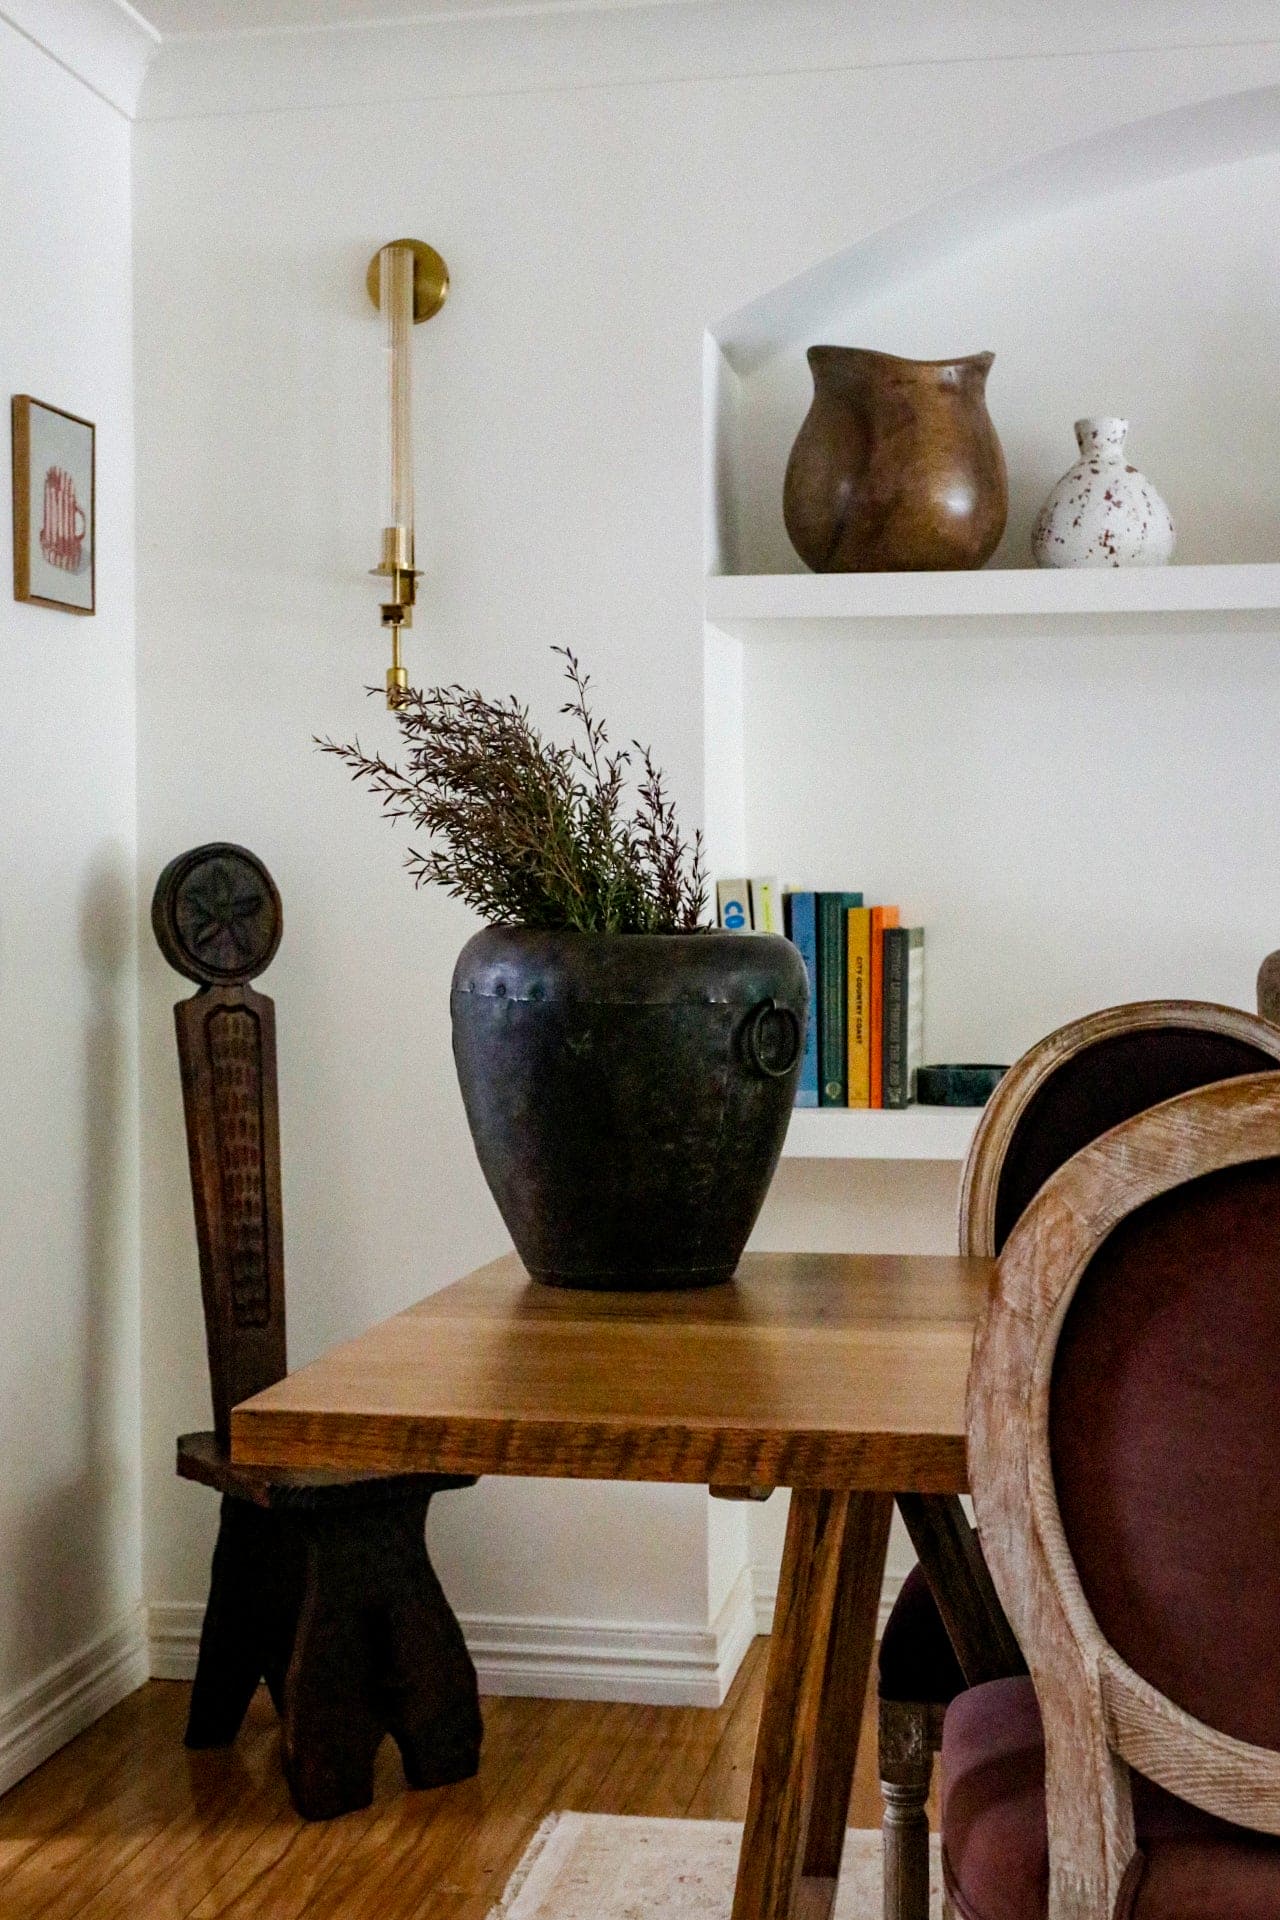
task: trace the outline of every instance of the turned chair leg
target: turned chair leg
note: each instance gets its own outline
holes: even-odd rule
[[[884,1879],[884,1920],[927,1920],[929,1890],[929,1828],[926,1807],[930,1781],[926,1774],[920,1781],[908,1785],[888,1782],[881,1783],[885,1804],[883,1823]]]
[[[881,1700],[879,1708],[879,1764],[885,1809],[882,1830],[883,1852],[883,1920],[928,1920],[930,1863],[927,1803],[932,1777],[933,1757],[940,1743],[943,1709],[935,1704]]]

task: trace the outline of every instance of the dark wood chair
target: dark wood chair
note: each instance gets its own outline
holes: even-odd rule
[[[362,1478],[235,1468],[228,1458],[231,1407],[283,1377],[287,1369],[274,1002],[249,985],[276,953],[283,926],[278,892],[265,866],[245,849],[218,842],[180,855],[160,875],[152,906],[153,929],[165,958],[200,990],[175,1007],[215,1428],[178,1439],[177,1472],[222,1494],[221,1517],[186,1736],[189,1748],[231,1744],[259,1682],[265,1681],[281,1719],[284,1770],[294,1804],[306,1818],[325,1819],[370,1803],[376,1750],[387,1733],[398,1743],[408,1784],[425,1788],[469,1777],[477,1770],[482,1729],[474,1666],[427,1554],[423,1529],[432,1495],[475,1481],[422,1475]]]
[[[1010,1234],[999,1262],[994,1297],[975,1344],[967,1423],[974,1504],[987,1561],[1028,1659],[1031,1678],[1007,1679],[960,1693],[947,1711],[942,1754],[942,1849],[948,1903],[969,1920],[1272,1920],[1280,1910],[1280,1480],[1274,1468],[1280,1397],[1280,1077],[1272,1072],[1207,1085],[1140,1114],[1081,1151],[1047,1181]]]
[[[1025,1209],[1049,1177],[1083,1146],[1145,1109],[1191,1088],[1280,1065],[1280,1029],[1244,1011],[1196,1002],[1158,1001],[1113,1008],[1071,1023],[1037,1044],[1008,1072],[985,1109],[961,1180],[960,1252],[988,1257],[999,1253]],[[884,1801],[884,1920],[926,1920],[928,1905],[928,1828],[926,1804],[947,1705],[963,1688],[1020,1672],[1023,1660],[1006,1624],[966,1643],[953,1619],[945,1621],[920,1565],[908,1577],[887,1621],[879,1653],[879,1753]],[[959,1502],[913,1498],[899,1503],[924,1565],[961,1553],[982,1579],[981,1552]]]

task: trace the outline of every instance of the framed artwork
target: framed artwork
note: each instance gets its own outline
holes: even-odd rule
[[[93,614],[95,605],[95,425],[23,394],[12,399],[14,598],[79,614]]]

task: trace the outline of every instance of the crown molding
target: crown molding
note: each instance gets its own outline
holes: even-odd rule
[[[127,118],[135,118],[147,65],[160,43],[160,35],[124,0],[2,0],[0,18]]]
[[[564,12],[593,12],[642,6],[696,4],[698,0],[353,0],[272,0],[256,0],[252,18],[246,21],[244,0],[140,0],[147,17],[156,24],[164,41],[285,31],[310,32],[342,31],[371,24],[395,28],[451,20],[472,20],[492,15],[511,16]]]
[[[429,98],[943,62],[986,61],[1241,47],[1278,40],[1274,0],[1132,0],[1121,9],[1110,0],[1083,0],[1051,9],[1025,0],[979,0],[958,9],[952,0],[907,0],[893,8],[854,7],[846,0],[650,0],[638,3],[502,4],[498,7],[281,28],[267,26],[165,37],[149,70],[137,112],[145,120],[361,105],[388,105]]]
[[[986,61],[1254,46],[1278,40],[1274,0],[1132,0],[1122,9],[1109,0],[1078,0],[1050,9],[1029,0],[976,0],[960,9],[950,0],[907,0],[891,9],[851,7],[846,0],[457,0],[425,9],[408,0],[396,16],[322,19],[322,6],[283,6],[285,25],[254,9],[255,25],[163,33],[127,0],[0,0],[2,19],[128,118],[154,119],[400,102],[426,98],[969,60]]]

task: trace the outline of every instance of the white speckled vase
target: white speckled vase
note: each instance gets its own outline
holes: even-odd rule
[[[1057,483],[1039,513],[1032,536],[1033,557],[1040,567],[1089,568],[1164,565],[1172,558],[1176,534],[1168,507],[1149,481],[1125,459],[1125,443],[1129,422],[1123,419],[1104,417],[1077,420],[1075,430],[1081,458]]]

